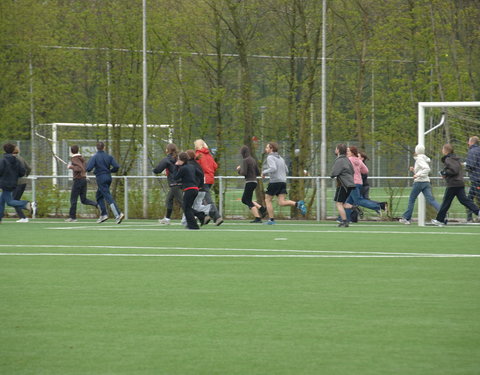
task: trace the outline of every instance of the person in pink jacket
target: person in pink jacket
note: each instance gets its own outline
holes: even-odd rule
[[[347,200],[345,204],[346,212],[347,216],[347,220],[350,221],[350,217],[352,206],[361,206],[370,209],[374,210],[377,214],[381,214],[381,211],[385,211],[387,207],[387,202],[376,202],[365,198],[361,193],[362,185],[363,185],[362,174],[368,174],[368,169],[359,156],[358,150],[355,146],[351,146],[347,148],[347,155],[354,168],[354,181],[356,188],[352,191]]]

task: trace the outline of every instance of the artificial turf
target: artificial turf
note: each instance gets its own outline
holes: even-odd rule
[[[38,220],[25,225],[6,220],[0,227],[0,374],[450,374],[477,374],[480,370],[480,259],[478,226],[422,227],[385,224],[364,224],[338,229],[335,224],[294,221],[279,222],[276,226],[249,225],[229,221],[217,228],[210,225],[198,231],[187,231],[176,225],[161,227],[151,221],[127,221],[119,226],[109,222],[99,225],[86,220],[76,224]]]

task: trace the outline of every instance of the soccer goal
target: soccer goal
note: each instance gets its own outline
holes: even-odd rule
[[[480,102],[418,102],[418,144],[425,146],[426,153],[432,160],[430,176],[436,177],[441,169],[441,149],[444,143],[448,143],[452,144],[457,155],[464,160],[468,150],[467,145],[468,138],[475,135],[480,136]],[[418,226],[425,226],[426,216],[426,209],[424,196],[421,193],[418,198]]]
[[[133,132],[134,128],[141,129],[141,125],[125,124],[114,125],[110,124],[68,123],[48,123],[46,124],[37,124],[35,134],[37,137],[37,158],[38,170],[44,174],[50,174],[54,176],[52,184],[57,185],[57,181],[56,176],[65,175],[71,173],[67,168],[67,162],[69,159],[69,147],[73,144],[79,145],[82,154],[87,157],[92,156],[96,151],[95,144],[98,139],[110,141],[112,129],[116,126],[125,129],[123,137],[120,141],[121,152],[127,152],[128,144],[133,136]],[[139,161],[144,158],[148,158],[156,150],[162,154],[166,144],[172,142],[173,132],[173,126],[166,124],[151,124],[147,125],[149,138],[149,155],[140,155]],[[133,172],[142,176],[141,165]],[[139,149],[143,149],[140,144]]]

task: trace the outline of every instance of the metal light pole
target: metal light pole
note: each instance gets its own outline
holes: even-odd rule
[[[322,58],[321,81],[321,124],[322,122],[321,131],[321,176],[324,177],[327,175],[326,170],[326,125],[327,120],[326,115],[326,13],[327,1],[323,0],[322,17]],[[321,202],[321,207],[320,216],[322,220],[326,219],[326,198],[327,184],[325,179],[321,179],[321,190],[320,194]]]
[[[143,52],[142,50],[143,60],[143,175],[146,176],[148,173],[148,148],[147,141],[148,143],[147,122],[147,99],[148,95],[147,88],[147,42],[146,19],[147,14],[146,9],[146,0],[142,0],[143,9],[142,26]],[[145,178],[143,181],[143,215],[146,219],[148,215],[148,180]]]

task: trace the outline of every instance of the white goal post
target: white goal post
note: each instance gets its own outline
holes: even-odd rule
[[[476,101],[470,102],[418,102],[418,144],[425,146],[425,135],[430,132],[439,127],[443,126],[444,120],[443,116],[439,123],[432,128],[426,131],[425,128],[425,108],[436,108],[469,107],[480,107],[480,102]],[[426,210],[425,203],[425,199],[422,193],[418,197],[418,226],[425,226]]]

